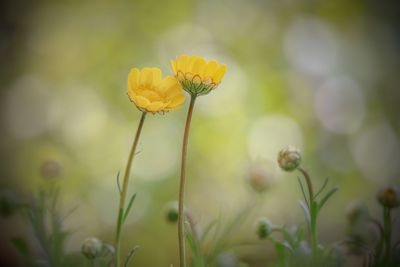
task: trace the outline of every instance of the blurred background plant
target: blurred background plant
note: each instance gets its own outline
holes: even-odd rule
[[[377,193],[377,199],[381,206],[382,211],[379,219],[369,214],[368,208],[364,203],[357,201],[350,204],[348,208],[348,219],[349,223],[348,232],[349,239],[345,242],[348,248],[349,253],[363,257],[363,266],[371,266],[375,267],[384,266],[400,266],[400,260],[399,254],[400,250],[400,238],[398,230],[400,227],[399,217],[393,217],[394,211],[400,204],[400,191],[398,186],[385,186]]]
[[[123,168],[139,115],[126,98],[126,77],[131,67],[160,66],[165,74],[172,74],[168,61],[182,54],[196,54],[226,63],[229,69],[220,87],[198,100],[189,149],[186,203],[203,227],[223,213],[226,218],[233,218],[249,200],[260,199],[261,203],[234,234],[234,239],[257,241],[252,229],[259,216],[264,216],[277,225],[295,225],[303,221],[301,211],[295,203],[302,196],[292,176],[281,171],[275,163],[276,153],[289,142],[301,149],[308,169],[314,176],[317,189],[323,182],[320,177],[330,177],[330,184],[340,187],[340,192],[323,209],[328,213],[320,218],[319,240],[327,245],[347,235],[346,207],[355,197],[368,205],[370,217],[380,218],[381,207],[375,198],[376,190],[386,184],[397,184],[400,176],[399,105],[399,6],[396,1],[351,0],[319,1],[292,0],[278,1],[212,0],[194,1],[175,0],[99,1],[18,1],[0,1],[0,44],[1,124],[0,185],[2,190],[15,192],[6,197],[10,200],[2,209],[10,211],[21,202],[21,196],[38,195],[37,189],[43,182],[40,172],[43,161],[58,162],[62,178],[56,183],[64,195],[58,209],[63,215],[74,206],[80,207],[64,220],[64,229],[75,231],[65,242],[65,252],[80,255],[81,244],[89,235],[109,243],[113,240],[118,197],[116,193],[115,174]],[[130,189],[138,193],[133,212],[126,222],[126,242],[122,243],[124,256],[131,250],[132,240],[141,246],[131,266],[178,266],[176,232],[164,220],[165,203],[177,197],[179,152],[186,106],[180,111],[148,119],[138,150],[145,152],[138,155]],[[22,266],[21,259],[9,240],[14,237],[31,237],[26,241],[31,253],[40,255],[25,217],[18,212],[1,218],[0,266]],[[277,261],[272,243],[264,246],[243,246],[222,257],[228,263],[235,259],[256,267]],[[276,178],[273,186],[261,194],[255,192],[245,183],[250,162],[275,162],[269,168]],[[347,261],[348,266],[361,265],[359,257]],[[400,209],[392,209],[394,219]]]

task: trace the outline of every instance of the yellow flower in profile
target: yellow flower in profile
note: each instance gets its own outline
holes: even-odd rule
[[[144,112],[159,113],[164,113],[179,108],[184,101],[185,97],[181,86],[174,77],[170,76],[163,78],[160,68],[144,68],[141,70],[133,67],[128,76],[128,97],[136,106],[140,110]]]
[[[200,57],[196,56],[191,56],[183,55],[180,57],[175,58],[177,59],[171,61],[172,68],[176,77],[186,91],[195,96],[207,94],[212,90],[216,88],[220,83],[226,71],[226,64],[220,64],[216,61],[212,60],[208,62],[204,59]]]

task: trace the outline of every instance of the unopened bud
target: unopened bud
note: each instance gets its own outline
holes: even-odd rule
[[[83,243],[81,249],[82,254],[87,258],[89,259],[93,259],[97,257],[102,253],[103,243],[98,239],[94,237],[90,237],[92,238],[87,238]]]
[[[275,180],[275,175],[273,171],[272,166],[270,167],[266,165],[264,165],[260,163],[253,163],[249,168],[248,172],[247,181],[248,183],[255,192],[260,193],[264,192],[267,190],[274,184]]]
[[[260,239],[264,239],[268,238],[271,233],[273,228],[271,223],[268,219],[264,218],[262,218],[258,221],[257,228],[257,234],[259,238]]]
[[[44,179],[48,180],[52,180],[57,178],[60,176],[62,168],[59,162],[54,160],[46,160],[48,161],[44,161],[41,166],[41,174]]]
[[[178,220],[179,215],[179,211],[178,202],[175,201],[168,204],[167,203],[166,212],[166,220],[171,223],[176,223]]]
[[[400,195],[399,188],[395,186],[389,186],[379,190],[377,198],[381,205],[385,207],[390,209],[398,207],[400,204]]]
[[[293,146],[288,146],[280,151],[278,155],[278,162],[280,167],[285,171],[292,171],[298,168],[301,162],[301,154],[299,149]]]
[[[347,218],[351,223],[359,221],[365,219],[369,216],[368,208],[365,203],[362,202],[357,200],[353,200],[355,201],[350,202],[346,208],[346,214]]]

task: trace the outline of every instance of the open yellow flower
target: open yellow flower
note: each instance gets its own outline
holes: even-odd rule
[[[216,61],[212,60],[208,62],[204,59],[200,57],[196,56],[191,56],[183,55],[180,57],[175,58],[177,59],[171,61],[172,68],[176,77],[186,91],[195,96],[207,94],[212,90],[216,88],[220,83],[226,71],[226,64],[220,64]]]
[[[133,68],[128,75],[128,97],[136,106],[140,110],[144,112],[159,113],[164,113],[179,108],[184,101],[185,97],[181,86],[174,77],[170,76],[163,78],[160,68],[144,68],[140,70],[136,68]]]

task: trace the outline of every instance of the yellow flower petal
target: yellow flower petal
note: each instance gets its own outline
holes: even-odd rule
[[[197,57],[193,62],[191,68],[193,75],[199,75],[197,76],[202,77],[204,76],[204,72],[206,65],[206,63],[204,59]]]
[[[167,76],[167,77],[163,79],[159,86],[160,92],[164,93],[168,95],[169,94],[173,91],[177,91],[181,90],[181,86],[178,81],[174,77],[170,76]]]
[[[189,57],[187,67],[187,72],[192,72],[194,64],[197,61],[198,57],[193,55]]]
[[[151,70],[153,74],[152,85],[155,86],[161,81],[162,74],[160,69],[158,68],[152,68]]]
[[[150,68],[143,68],[140,74],[139,81],[140,86],[146,87],[150,87],[152,85],[153,77],[153,70]]]
[[[160,101],[155,101],[157,102],[151,102],[146,108],[148,111],[153,112],[157,112],[162,110],[165,106],[165,104],[164,103]]]
[[[187,55],[182,55],[180,59],[179,57],[177,60],[177,69],[182,71],[184,74],[187,70],[187,68],[189,59]]]
[[[138,95],[134,96],[133,95],[132,99],[136,105],[140,108],[146,108],[150,103],[150,101],[146,98],[142,96]]]
[[[211,60],[207,65],[205,69],[205,73],[204,74],[205,78],[209,77],[213,77],[218,67],[218,63],[214,60]]]
[[[156,92],[151,90],[145,90],[138,92],[138,95],[140,95],[146,98],[151,102],[155,101],[159,101],[161,99],[160,95]]]
[[[219,84],[223,77],[226,71],[226,65],[224,64],[222,64],[218,69],[214,75],[213,78],[214,83]]]
[[[170,62],[174,73],[176,76],[177,72],[177,65],[176,61],[172,60]]]
[[[173,108],[180,105],[184,102],[185,98],[185,95],[181,93],[179,94],[175,97],[172,100],[167,106],[169,108]]]
[[[133,68],[130,72],[128,76],[128,90],[133,90],[133,91],[138,87],[140,71],[137,68]]]

